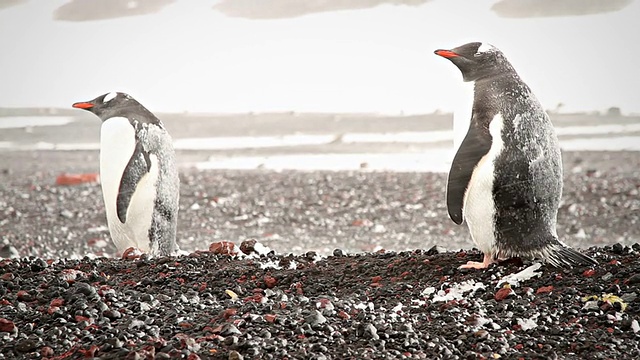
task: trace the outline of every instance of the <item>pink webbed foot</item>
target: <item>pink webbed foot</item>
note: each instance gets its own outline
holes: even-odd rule
[[[124,251],[122,255],[122,259],[130,260],[134,260],[140,258],[140,257],[143,253],[140,249],[132,247],[129,247]]]
[[[470,261],[463,265],[459,266],[459,269],[484,269],[488,268],[491,264],[496,262],[490,254],[485,254],[484,257],[483,262],[478,262]]]

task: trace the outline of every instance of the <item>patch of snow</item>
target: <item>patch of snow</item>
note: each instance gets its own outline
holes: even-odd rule
[[[402,303],[398,303],[395,307],[390,310],[395,313],[401,311],[402,311],[403,306],[404,307]]]
[[[518,326],[519,324],[524,331],[536,328],[538,326],[535,320],[535,318],[528,318],[524,319],[518,318],[517,320]]]
[[[271,268],[279,270],[281,267],[279,264],[272,260],[269,260],[265,262],[260,264],[260,268],[263,269]]]
[[[508,283],[513,286],[519,286],[520,282],[523,282],[537,276],[539,276],[543,273],[535,272],[543,265],[540,263],[536,263],[532,265],[517,273],[507,275],[498,281],[496,288],[501,288],[503,283]]]
[[[436,292],[436,288],[434,287],[427,287],[426,289],[422,291],[421,295],[426,297]]]
[[[259,242],[256,242],[254,246],[254,248],[255,252],[259,255],[267,255],[271,250],[270,248],[266,246]]]
[[[484,289],[485,285],[481,282],[477,282],[474,280],[469,280],[459,283],[453,284],[447,289],[448,291],[443,290],[439,290],[433,297],[432,301],[437,302],[443,301],[460,300],[465,297],[465,293],[470,293],[467,295],[471,296],[479,289]],[[428,288],[422,293],[425,293]]]

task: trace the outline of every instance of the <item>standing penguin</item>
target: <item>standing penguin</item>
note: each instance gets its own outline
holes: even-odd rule
[[[120,253],[131,247],[138,249],[143,252],[162,256],[175,254],[179,251],[176,241],[176,229],[179,195],[179,179],[175,159],[175,153],[170,136],[159,119],[128,94],[112,92],[86,102],[75,103],[72,107],[90,111],[102,119],[100,154],[100,175],[109,231],[116,247]]]
[[[597,264],[594,260],[568,247],[558,239],[556,228],[557,214],[563,186],[561,154],[554,128],[548,116],[528,86],[524,83],[501,51],[491,45],[475,42],[449,50],[436,50],[435,54],[446,58],[459,68],[465,82],[474,82],[474,98],[469,129],[453,160],[447,183],[447,205],[450,218],[459,225],[466,221],[474,242],[484,254],[483,262],[469,262],[460,268],[486,268],[497,260],[515,257],[541,258],[554,266],[590,265]]]

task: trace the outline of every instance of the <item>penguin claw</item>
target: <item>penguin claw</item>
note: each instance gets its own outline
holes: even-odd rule
[[[140,257],[143,253],[140,249],[133,247],[129,247],[124,251],[122,255],[122,259],[129,260],[134,260],[140,258]]]
[[[484,269],[488,268],[491,264],[495,262],[495,261],[491,255],[485,255],[483,261],[483,262],[468,261],[467,264],[462,265],[457,268],[459,269]]]

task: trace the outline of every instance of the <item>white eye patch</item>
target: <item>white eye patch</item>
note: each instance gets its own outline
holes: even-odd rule
[[[480,47],[478,49],[476,53],[476,55],[491,51],[495,49],[495,47],[490,44],[486,43],[482,43]]]
[[[115,92],[109,92],[103,99],[103,103],[107,103],[109,101],[113,99],[117,96],[117,93]]]

